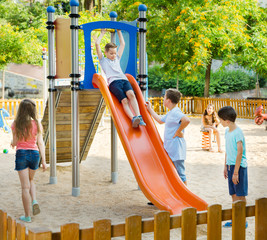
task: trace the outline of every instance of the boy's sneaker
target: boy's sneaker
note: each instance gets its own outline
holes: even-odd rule
[[[146,126],[146,124],[143,120],[142,116],[141,115],[137,116],[139,117],[140,121],[139,125],[142,126]]]
[[[40,210],[38,202],[35,200],[32,202],[32,207],[33,215],[36,215],[40,213]]]
[[[19,219],[22,221],[29,223],[31,223],[31,217],[30,216],[26,217],[25,216],[21,216]]]
[[[133,128],[137,128],[139,126],[140,122],[140,118],[138,116],[134,116],[132,119],[132,126]]]

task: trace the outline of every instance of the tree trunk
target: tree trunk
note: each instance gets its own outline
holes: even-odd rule
[[[101,13],[102,11],[102,1],[100,0],[98,0],[98,12]]]
[[[85,10],[87,10],[92,11],[94,7],[95,3],[94,5],[94,0],[85,0],[84,2],[84,6]]]
[[[179,76],[177,75],[176,89],[179,90]]]
[[[206,70],[205,81],[204,97],[209,97],[210,80],[211,69],[212,59],[211,59],[208,65]]]

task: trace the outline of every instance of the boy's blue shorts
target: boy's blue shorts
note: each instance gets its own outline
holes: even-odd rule
[[[184,160],[175,160],[177,161],[173,161],[173,163],[178,173],[178,174],[183,182],[187,181],[186,180],[185,168],[184,164]]]
[[[16,151],[15,170],[19,171],[29,168],[32,170],[36,170],[39,168],[39,164],[40,158],[39,151],[35,150],[27,150],[21,149]]]
[[[239,183],[235,185],[232,180],[232,178],[234,171],[235,165],[227,165],[228,176],[228,180],[229,194],[232,195],[236,194],[236,196],[247,196],[248,194],[248,181],[247,168],[242,167],[240,166],[238,174],[239,176]]]
[[[127,98],[126,92],[133,89],[129,81],[127,80],[116,80],[110,83],[112,84],[109,85],[109,89],[112,94],[114,94],[119,101],[120,102],[125,98]]]

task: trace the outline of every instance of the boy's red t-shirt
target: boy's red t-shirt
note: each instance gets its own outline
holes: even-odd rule
[[[19,140],[17,140],[17,143],[16,150],[24,149],[25,150],[39,150],[37,144],[37,135],[38,131],[36,122],[33,120],[32,119],[31,137],[27,139],[27,141],[23,140],[25,139]],[[14,132],[15,130],[15,123],[13,122],[11,127]]]

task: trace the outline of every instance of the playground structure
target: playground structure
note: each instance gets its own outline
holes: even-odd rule
[[[5,118],[8,117],[10,117],[10,115],[8,111],[6,109],[2,108],[0,110],[0,128],[2,128],[4,132],[9,133],[11,132],[11,130],[7,123]]]
[[[192,206],[199,210],[207,209],[207,203],[191,192],[180,179],[171,160],[164,149],[162,141],[151,117],[146,110],[144,98],[140,89],[145,90],[146,66],[145,56],[146,10],[146,5],[139,5],[139,28],[129,24],[115,21],[117,16],[113,11],[110,15],[112,21],[100,21],[78,25],[78,9],[79,3],[71,0],[71,26],[71,44],[71,54],[72,58],[71,65],[72,73],[69,75],[69,66],[64,65],[64,61],[70,59],[65,56],[60,55],[57,50],[57,73],[55,73],[54,38],[54,29],[65,29],[64,31],[56,33],[57,47],[62,45],[58,42],[60,34],[62,40],[66,41],[66,28],[54,20],[54,7],[47,7],[48,19],[47,25],[49,42],[48,46],[49,66],[49,92],[48,107],[43,122],[48,130],[45,141],[49,138],[50,183],[56,183],[56,161],[57,157],[63,156],[71,143],[72,179],[72,195],[77,197],[80,193],[79,181],[79,162],[86,157],[104,108],[103,96],[108,107],[135,176],[139,186],[147,198],[160,209],[167,210],[172,214],[180,214],[183,208]],[[128,57],[125,72],[136,93],[141,112],[147,125],[145,128],[132,129],[130,119],[125,115],[121,105],[115,97],[110,94],[106,82],[102,76],[97,74],[93,63],[91,47],[91,32],[99,28],[120,29],[129,34],[129,46]],[[78,66],[78,29],[84,30],[85,48],[85,72],[84,81],[79,81],[80,76]],[[71,87],[62,89],[54,87],[55,78],[60,78],[59,72],[63,69],[62,76],[71,76]],[[87,140],[82,140],[82,125],[80,117],[81,113],[87,113],[91,116],[94,116],[91,122],[84,125]],[[135,79],[137,71],[136,61],[137,37],[139,31],[139,77],[140,87]],[[68,116],[68,122],[65,126],[66,117],[62,114],[66,112],[71,113],[71,120]],[[115,33],[112,33],[111,40],[115,42]],[[94,95],[83,101],[82,97]],[[116,142],[114,133],[112,137],[112,143]],[[112,149],[112,155],[116,155],[116,149]],[[87,103],[95,106],[88,108]],[[82,149],[86,149],[81,157]],[[81,142],[86,143],[80,148]],[[97,86],[100,90],[93,88]],[[116,165],[116,161],[111,164]],[[69,100],[71,96],[71,105]],[[72,128],[72,134],[69,133]],[[82,120],[86,121],[86,117]]]
[[[256,108],[255,112],[254,116],[255,114],[255,118],[254,120],[257,125],[260,125],[265,121],[263,120],[267,121],[267,113],[264,114],[262,113],[263,109],[263,105],[260,105],[260,106]]]
[[[209,132],[202,131],[202,149],[205,150],[209,150],[210,146],[210,142],[211,140],[209,134]]]

